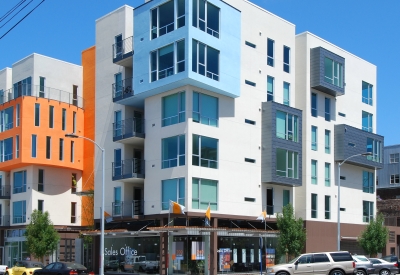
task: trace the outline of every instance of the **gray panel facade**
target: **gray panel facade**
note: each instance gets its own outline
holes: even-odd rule
[[[262,164],[261,173],[261,181],[264,183],[269,183],[288,186],[302,186],[302,111],[294,108],[271,101],[262,103],[262,145],[261,166]],[[298,179],[279,176],[278,177],[276,171],[277,167],[276,158],[276,148],[286,149],[298,153]],[[276,132],[276,111],[281,111],[298,116],[298,142],[278,138]]]
[[[310,50],[310,79],[311,87],[315,89],[330,95],[333,96],[339,96],[345,94],[345,60],[344,58],[329,51],[321,47],[317,47]],[[325,57],[333,60],[343,65],[343,88],[340,87],[325,81]]]
[[[399,175],[400,173],[400,162],[396,162],[390,163],[390,155],[393,154],[399,154],[400,156],[400,145],[393,145],[395,146],[390,146],[384,147],[384,155],[383,162],[384,164],[382,169],[378,171],[377,176],[378,174],[378,184],[377,189],[392,188],[400,188],[400,184],[396,183],[391,184],[390,181],[391,175]]]
[[[381,142],[382,146],[379,150],[382,150],[384,142],[384,137],[373,133],[364,131],[360,129],[344,124],[336,125],[335,126],[334,130],[335,132],[334,136],[335,140],[335,161],[340,162],[346,159],[351,156],[367,152],[367,139],[370,138]],[[363,156],[357,156],[346,161],[346,163],[355,165],[371,169],[375,168],[380,169],[383,167],[383,163],[374,161],[369,157]],[[383,153],[381,151],[381,156]]]

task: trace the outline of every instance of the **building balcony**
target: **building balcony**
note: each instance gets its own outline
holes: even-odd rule
[[[133,182],[143,182],[143,181],[145,177],[145,161],[142,159],[136,159],[135,158],[131,159],[123,160],[119,162],[113,162],[112,166],[113,170],[112,180],[114,181]]]
[[[117,217],[122,218],[137,218],[144,215],[144,201],[140,200],[134,200],[132,201],[123,202],[125,201],[116,202],[112,202],[112,216],[113,218]]]
[[[144,119],[136,118],[131,118],[123,120],[119,122],[113,123],[113,141],[122,143],[127,144],[143,146],[144,142],[145,134]]]
[[[115,83],[112,86],[113,102],[117,102],[123,99],[131,97],[134,95],[134,92],[132,88],[132,78],[128,78]]]
[[[4,216],[0,216],[0,226],[10,226],[10,215],[2,215]]]
[[[128,67],[132,67],[133,61],[132,62],[133,50],[133,38],[132,36],[125,39],[114,44],[113,45],[113,63],[123,66]]]
[[[11,186],[9,185],[1,185],[0,188],[0,199],[10,199],[11,195]]]

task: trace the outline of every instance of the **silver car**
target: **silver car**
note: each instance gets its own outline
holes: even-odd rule
[[[400,271],[399,270],[397,263],[391,263],[386,261],[382,259],[373,258],[369,258],[370,261],[373,265],[375,269],[375,273],[379,274],[380,275],[385,275],[396,274]]]

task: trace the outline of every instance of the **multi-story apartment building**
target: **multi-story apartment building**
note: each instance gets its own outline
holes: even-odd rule
[[[105,211],[112,217],[108,219],[105,244],[105,263],[110,269],[112,264],[129,261],[125,254],[145,255],[148,260],[160,260],[160,272],[207,270],[212,274],[228,270],[241,271],[260,268],[260,253],[269,255],[268,265],[276,247],[276,217],[288,203],[294,204],[296,216],[304,219],[308,236],[305,251],[333,250],[337,248],[338,165],[341,164],[341,246],[353,252],[360,252],[355,239],[375,213],[376,203],[374,185],[375,170],[381,168],[383,137],[376,134],[376,66],[308,32],[296,35],[295,25],[247,1],[153,0],[135,8],[124,6],[96,20],[96,44],[86,64],[95,76],[87,81],[96,86],[95,139],[106,151],[105,176]],[[185,215],[169,214],[170,200],[185,206]],[[95,220],[100,220],[101,193],[95,192]],[[96,179],[102,178],[101,153],[96,150]],[[204,212],[211,207],[211,227],[204,226]],[[267,213],[266,222],[261,224],[255,220],[264,209]],[[359,155],[366,152],[372,153],[367,157]]]
[[[0,71],[0,226],[2,254],[1,259],[5,265],[11,266],[18,260],[30,257],[27,253],[25,244],[24,229],[30,222],[30,215],[34,209],[49,212],[51,219],[61,238],[59,247],[52,259],[74,260],[74,241],[77,237],[81,226],[91,225],[93,216],[86,216],[93,211],[81,213],[81,209],[88,206],[87,199],[83,199],[75,192],[93,189],[93,179],[83,178],[84,164],[83,140],[71,140],[65,138],[65,134],[73,132],[80,135],[90,134],[84,132],[84,107],[82,87],[82,67],[37,54],[33,54],[13,64],[12,68],[6,68]]]

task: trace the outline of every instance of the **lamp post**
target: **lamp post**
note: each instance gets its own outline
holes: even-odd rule
[[[370,152],[366,152],[364,153],[356,154],[349,157],[339,163],[338,168],[338,207],[337,212],[338,210],[337,227],[337,250],[340,251],[340,181],[341,183],[340,175],[340,171],[341,165],[342,165],[348,160],[354,157],[361,156],[369,156],[373,154]]]
[[[104,275],[104,267],[103,269],[104,263],[104,200],[105,194],[104,196],[105,182],[104,184],[105,178],[105,149],[103,148],[93,140],[89,138],[83,136],[79,136],[73,133],[69,134],[65,134],[65,137],[72,138],[81,138],[89,141],[96,145],[102,152],[102,185],[101,206],[101,226],[100,247],[100,254],[99,275]]]

